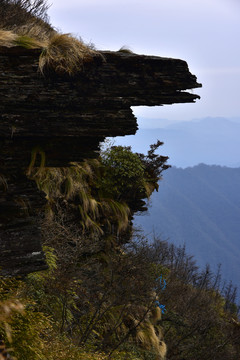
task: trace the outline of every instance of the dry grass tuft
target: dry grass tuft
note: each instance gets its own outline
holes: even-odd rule
[[[10,47],[14,46],[14,42],[15,42],[18,36],[18,35],[11,31],[5,30],[0,29],[0,46]]]
[[[54,34],[49,40],[47,47],[43,51],[40,57],[39,64],[39,70],[43,73],[46,68],[54,69],[57,73],[66,73],[71,75],[82,70],[85,62],[92,61],[93,56],[97,54],[97,52],[84,44],[81,40],[77,40],[69,34]]]
[[[85,45],[82,41],[75,38],[68,34],[60,34],[55,32],[54,29],[49,35],[49,31],[44,32],[44,27],[42,32],[41,26],[33,24],[32,28],[29,24],[17,28],[13,31],[0,29],[0,46],[10,47],[19,46],[29,49],[34,49],[36,48],[43,49],[39,59],[39,69],[42,74],[44,74],[45,70],[50,69],[60,74],[66,74],[71,75],[83,71],[84,63],[92,61],[94,56],[100,56],[104,60],[102,55],[90,46]]]
[[[153,324],[149,323],[145,323],[139,326],[141,327],[137,330],[136,340],[146,349],[151,350],[155,352],[157,360],[164,360],[166,355],[167,349],[166,344],[161,339],[161,332],[157,334],[153,325]]]
[[[82,41],[75,38],[68,34],[58,34],[48,21],[47,10],[49,6],[46,0],[0,0],[0,21],[1,25],[0,32],[0,46],[10,47],[19,46],[29,49],[39,48],[43,50],[39,60],[39,70],[43,73],[48,69],[54,70],[58,73],[65,73],[72,75],[82,70],[85,62],[90,62],[95,54],[103,58],[101,54],[94,50],[91,45],[87,46]]]
[[[154,328],[152,324],[145,324],[141,326],[140,327],[137,331],[137,340],[141,343],[143,347],[150,350],[152,348],[157,349],[159,344],[159,340],[155,332]]]
[[[165,342],[164,341],[160,341],[158,348],[159,359],[162,360],[160,359],[164,359],[166,358],[167,350],[167,346]]]
[[[26,48],[44,48],[47,44],[46,39],[45,41],[41,40],[38,40],[37,37],[31,37],[28,35],[23,35],[25,34],[20,35],[14,32],[13,31],[0,29],[0,46],[9,47],[20,46]]]
[[[118,234],[119,233],[120,233],[127,230],[129,223],[130,209],[126,203],[116,201],[111,199],[103,198],[99,204],[103,213],[105,216],[109,216],[111,214],[114,219],[117,223]],[[111,225],[109,222],[109,226],[111,229]]]
[[[158,307],[153,308],[148,314],[147,318],[137,327],[136,336],[136,340],[141,346],[141,347],[154,353],[156,360],[166,360],[167,346],[163,340],[163,336],[161,326],[158,324],[161,319],[161,311]]]
[[[82,163],[72,163],[70,167],[66,168],[47,168],[44,166],[45,162],[45,153],[39,149],[34,149],[29,167],[26,174],[35,180],[39,189],[45,192],[49,207],[49,214],[53,215],[53,209],[57,207],[57,203],[61,200],[66,200],[71,208],[70,204],[74,203],[80,215],[80,224],[83,231],[87,230],[102,235],[103,233],[101,226],[107,226],[111,231],[111,222],[115,223],[118,233],[125,231],[129,225],[130,210],[127,204],[108,198],[104,197],[100,194],[93,194],[91,188],[91,184],[95,184],[100,171],[101,164],[97,159],[85,161]],[[40,166],[36,168],[36,162],[40,160]],[[41,159],[36,159],[39,154]],[[106,222],[102,221],[107,218]]]
[[[157,324],[161,319],[161,311],[159,307],[158,306],[154,308],[151,312],[150,316],[150,320],[151,324],[156,325],[157,325]]]
[[[37,49],[44,47],[45,44],[46,46],[46,43],[44,43],[38,40],[25,35],[21,36],[18,36],[14,43],[15,46],[19,46],[23,47],[27,49],[34,49],[39,48]]]

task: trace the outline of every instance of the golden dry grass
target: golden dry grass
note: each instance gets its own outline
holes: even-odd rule
[[[151,349],[152,347],[155,349],[157,349],[159,344],[159,340],[155,332],[154,328],[152,324],[145,324],[141,326],[140,327],[137,331],[137,340],[141,343],[143,347],[147,349]]]
[[[161,319],[161,310],[158,306],[156,307],[151,311],[150,318],[150,322],[154,325],[156,325]]]
[[[9,30],[6,30],[0,29],[0,46],[10,47],[19,46],[27,48],[45,48],[43,47],[47,45],[47,42],[30,36],[23,33],[21,35]]]
[[[111,219],[117,226],[118,233],[125,231],[129,224],[129,220],[130,210],[127,204],[108,198],[100,196],[96,198],[92,196],[90,183],[94,182],[101,165],[98,160],[90,160],[79,163],[72,163],[70,167],[66,168],[48,168],[44,166],[45,162],[45,154],[39,149],[35,149],[32,153],[32,159],[26,174],[35,180],[39,189],[45,192],[48,203],[49,215],[53,214],[51,204],[53,208],[59,199],[64,199],[69,202],[74,199],[78,199],[78,210],[81,216],[80,224],[83,231],[87,230],[91,230],[95,233],[102,235],[103,231],[100,224],[102,218]],[[36,168],[37,155],[40,155],[40,166]],[[105,225],[111,229],[111,221],[106,220]]]
[[[18,36],[17,38],[14,42],[15,46],[20,46],[29,49],[38,49],[43,47],[47,44],[43,42],[36,39],[30,37],[26,35],[20,35],[22,36]]]
[[[38,48],[42,50],[39,60],[39,69],[42,74],[44,74],[46,70],[52,70],[60,74],[67,74],[71,76],[78,72],[82,71],[85,63],[92,61],[93,57],[97,55],[103,57],[101,54],[94,50],[89,46],[85,45],[82,41],[75,38],[69,34],[60,34],[54,31],[51,32],[42,30],[42,26],[34,24],[31,28],[31,23],[17,28],[13,31],[0,29],[0,46],[10,47],[19,46],[30,49]]]
[[[98,53],[87,46],[80,40],[76,39],[69,34],[54,34],[48,41],[47,45],[44,49],[40,57],[39,64],[39,70],[43,73],[46,68],[50,68],[54,70],[59,73],[67,73],[71,75],[82,70],[85,62],[88,62],[92,60],[93,56]]]
[[[10,47],[14,46],[14,42],[15,42],[18,36],[18,35],[11,31],[0,29],[0,46]]]
[[[141,325],[140,326],[138,330],[137,328],[137,333],[136,337],[137,341],[141,344],[143,348],[150,350],[152,349],[155,352],[157,360],[164,360],[166,355],[167,349],[166,344],[161,340],[161,332],[158,333],[160,334],[157,334],[153,325],[153,324],[149,323],[145,323]]]
[[[167,351],[167,347],[165,342],[164,341],[160,341],[158,348],[159,360],[161,360],[166,358]]]
[[[147,319],[141,323],[139,327],[137,328],[136,337],[137,342],[140,343],[143,348],[154,352],[157,360],[164,360],[166,356],[167,350],[167,346],[163,340],[163,336],[161,328],[158,323],[161,319],[161,311],[159,307],[154,307],[148,315]]]

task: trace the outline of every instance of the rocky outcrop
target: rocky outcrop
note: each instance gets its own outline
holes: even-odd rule
[[[43,208],[45,202],[44,195],[37,190],[35,183],[28,179],[26,171],[35,153],[37,163],[44,160],[45,166],[67,166],[69,162],[76,161],[95,156],[99,149],[99,144],[106,137],[133,134],[137,131],[137,122],[130,107],[141,105],[151,106],[178,103],[194,102],[199,96],[185,90],[200,87],[195,76],[190,73],[186,62],[181,60],[133,54],[128,52],[117,52],[103,51],[84,66],[83,70],[71,77],[65,74],[57,74],[51,69],[46,69],[44,76],[38,72],[38,62],[40,50],[31,50],[18,47],[10,48],[0,47],[0,213],[0,272],[5,275],[22,274],[41,269],[46,267],[41,249],[41,235],[37,219]]]

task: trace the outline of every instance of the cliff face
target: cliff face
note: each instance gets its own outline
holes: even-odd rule
[[[39,50],[29,50],[18,47],[12,48],[0,47],[0,218],[0,260],[1,274],[23,274],[44,268],[45,264],[41,248],[41,235],[37,217],[42,213],[45,200],[44,195],[37,190],[35,183],[26,176],[27,169],[36,155],[36,166],[42,161],[47,166],[67,166],[70,161],[80,161],[85,158],[95,157],[99,149],[99,143],[106,137],[133,134],[137,131],[137,121],[131,110],[131,106],[145,105],[149,106],[178,103],[194,102],[200,96],[184,91],[202,86],[196,82],[196,77],[190,73],[186,62],[182,60],[140,55],[123,52],[100,52],[101,56],[94,57],[92,62],[85,64],[84,70],[72,77],[62,74],[56,74],[51,69],[43,76],[38,71]]]

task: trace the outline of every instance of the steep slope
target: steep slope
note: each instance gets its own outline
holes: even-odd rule
[[[164,239],[168,238],[173,242],[178,245],[186,243],[187,249],[191,254],[195,255],[199,265],[203,266],[208,262],[215,270],[218,263],[222,263],[222,274],[225,279],[232,280],[236,285],[240,283],[240,268],[239,264],[240,252],[240,194],[239,190],[240,182],[240,168],[231,168],[216,166],[201,165],[185,169],[171,168],[164,174],[164,178],[160,183],[159,192],[152,195],[151,206],[147,214],[143,216],[139,216],[135,218],[135,223],[142,226],[146,232],[154,232],[159,235]]]

